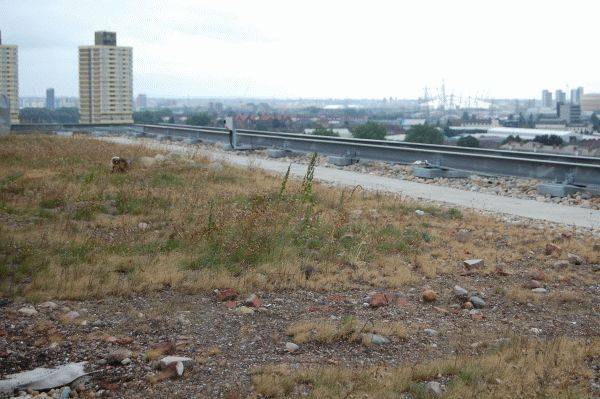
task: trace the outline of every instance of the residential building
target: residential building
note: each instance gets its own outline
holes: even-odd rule
[[[55,93],[53,88],[48,88],[46,91],[46,108],[52,110],[56,109],[55,97]]]
[[[19,122],[19,107],[18,64],[18,47],[15,45],[10,45],[2,44],[1,31],[0,33],[0,94],[4,94],[8,99],[11,123],[15,124]]]
[[[580,86],[580,87],[577,88],[577,100],[578,98],[577,104],[580,104],[581,102],[581,100],[584,94],[584,88]]]
[[[575,89],[573,89],[571,90],[570,95],[570,102],[574,104],[579,104],[581,103],[581,99],[583,95],[583,87],[579,87]]]
[[[556,90],[555,93],[555,102],[558,103],[566,103],[566,93],[561,90]]]
[[[554,105],[552,102],[552,93],[548,90],[543,90],[542,92],[542,96],[541,100],[542,104],[542,107],[550,108],[554,106]]]
[[[79,80],[80,102],[80,123],[100,124],[105,123],[133,123],[132,114],[133,83],[132,74],[132,47],[116,46],[116,32],[95,31],[95,46],[79,46]]]
[[[136,98],[136,109],[138,110],[142,110],[147,108],[147,96],[144,94],[138,94],[138,96]]]

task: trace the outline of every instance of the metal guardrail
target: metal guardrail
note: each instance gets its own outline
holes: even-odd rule
[[[569,155],[544,153],[523,151],[514,151],[482,148],[462,147],[432,144],[414,143],[395,141],[348,138],[323,136],[316,136],[296,133],[274,132],[263,131],[244,129],[237,129],[237,133],[258,134],[274,134],[283,137],[297,137],[302,138],[313,137],[317,137],[321,140],[339,142],[373,144],[379,144],[384,143],[389,146],[408,148],[415,148],[446,151],[460,153],[467,153],[487,155],[493,155],[513,157],[525,157],[531,159],[551,160],[553,161],[583,163],[600,165],[600,158],[596,157],[592,157]],[[227,132],[227,129],[218,127],[195,126],[176,124],[161,124],[159,125],[135,125],[138,126],[154,126],[180,128],[178,129],[193,131],[199,130],[204,131],[212,131]]]
[[[60,130],[74,130],[89,131],[95,129],[103,129],[126,128],[131,127],[131,124],[113,123],[115,124],[90,124],[68,123],[21,123],[17,124],[12,124],[10,128],[12,133],[29,133],[50,132]]]
[[[324,154],[362,159],[377,160],[398,163],[410,163],[427,160],[431,164],[446,168],[468,171],[482,174],[524,177],[552,181],[568,182],[580,185],[600,185],[600,158],[511,151],[413,143],[318,136],[291,133],[271,132],[237,129],[238,141],[241,145],[263,148],[276,148],[304,152],[318,152]],[[228,130],[224,128],[166,124],[158,125],[141,125],[136,125],[143,133],[163,136],[198,139],[209,142],[220,142],[229,143]]]
[[[318,136],[293,133],[273,132],[237,129],[238,143],[242,146],[258,148],[276,148],[302,152],[318,152],[323,154],[360,159],[376,160],[408,164],[418,161],[425,161],[443,168],[461,170],[480,174],[513,176],[539,179],[548,181],[565,182],[577,185],[600,187],[600,158],[530,152],[524,152],[390,141]],[[83,124],[20,124],[11,126],[11,131],[15,133],[73,130],[104,134],[113,132],[128,133],[135,132],[177,138],[191,138],[209,142],[229,143],[228,130],[224,128],[170,124],[151,125],[145,124],[128,125],[116,124],[89,125]]]

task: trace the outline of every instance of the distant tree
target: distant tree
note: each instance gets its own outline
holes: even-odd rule
[[[464,112],[463,110],[462,119],[461,117],[462,121],[463,122],[468,122],[470,119],[469,113],[465,110]]]
[[[432,126],[426,125],[416,125],[410,127],[406,135],[405,141],[410,142],[418,143],[439,144],[443,144],[444,140],[444,136],[442,132],[438,129]]]
[[[598,132],[599,130],[600,132],[600,119],[597,115],[596,112],[593,112],[591,116],[590,120],[593,126],[593,129]]]
[[[443,129],[443,132],[446,137],[451,137],[452,135],[452,130],[450,128],[449,122],[447,122]]]
[[[53,112],[49,109],[45,108],[24,108],[19,111],[19,118],[21,123],[56,123],[55,117]]]
[[[518,123],[518,127],[523,128],[527,127],[527,122],[523,114],[521,112],[519,115]]]
[[[466,136],[464,136],[459,138],[457,142],[457,146],[464,147],[470,147],[479,148],[480,144],[478,139],[470,135]]]
[[[206,113],[202,112],[198,113],[195,113],[187,116],[186,124],[190,125],[199,126],[205,126],[210,124],[211,120],[210,116]]]
[[[533,114],[529,114],[529,116],[527,122],[527,127],[532,129],[535,128],[535,120],[533,116]]]
[[[19,116],[21,123],[79,123],[79,112],[77,108],[67,107],[62,107],[54,110],[43,108],[24,108],[19,111]]]
[[[54,112],[56,119],[57,123],[79,123],[79,109],[75,107],[61,107],[55,109]]]
[[[313,134],[315,135],[324,136],[339,137],[339,134],[330,129],[328,129],[322,126],[317,126],[314,131]]]
[[[504,144],[508,144],[514,142],[516,142],[521,143],[525,141],[518,135],[514,136],[512,135],[510,135],[504,139],[501,144],[504,145]]]
[[[305,108],[305,110],[308,114],[312,115],[316,115],[320,113],[321,111],[321,109],[317,107],[311,106],[313,107],[309,107]]]
[[[342,110],[342,114],[345,116],[353,117],[361,115],[364,115],[364,112],[356,109],[357,108],[345,108]]]
[[[565,143],[564,142],[562,138],[556,135],[539,135],[541,136],[536,136],[532,141],[540,143],[544,145],[555,146],[561,146]]]
[[[138,111],[133,113],[133,119],[135,123],[146,124],[156,124],[164,122],[163,118],[172,118],[173,115],[171,110],[166,108],[161,108],[163,109]]]
[[[271,130],[273,126],[271,122],[270,121],[262,120],[258,120],[254,125],[254,127],[256,130],[265,131]]]
[[[272,121],[272,127],[275,129],[281,129],[285,127],[285,123],[280,120],[281,119],[275,118]]]
[[[354,138],[368,139],[381,140],[385,139],[387,132],[386,128],[382,125],[378,123],[374,122],[368,122],[355,128],[352,134]]]

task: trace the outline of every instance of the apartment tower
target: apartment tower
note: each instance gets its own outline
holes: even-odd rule
[[[1,31],[0,34],[0,94],[4,94],[8,100],[10,111],[10,120],[13,125],[19,122],[19,106],[18,83],[18,47],[14,45],[8,45],[2,44]]]
[[[116,46],[116,32],[95,31],[95,46],[79,46],[79,80],[80,102],[80,123],[98,124],[107,123],[133,123],[132,114],[132,48]]]
[[[56,106],[55,97],[55,93],[54,88],[49,88],[47,89],[46,90],[46,108],[51,110],[55,110]]]
[[[550,108],[553,107],[552,98],[552,94],[551,92],[547,90],[543,90],[542,93],[541,100],[543,108],[544,107]]]
[[[555,103],[566,103],[566,93],[563,91],[559,89],[555,91]]]

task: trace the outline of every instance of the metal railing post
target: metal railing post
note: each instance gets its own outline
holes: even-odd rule
[[[225,120],[225,126],[228,130],[230,135],[230,142],[232,149],[236,149],[238,144],[237,139],[237,130],[236,130],[234,121],[233,117],[226,117]]]

